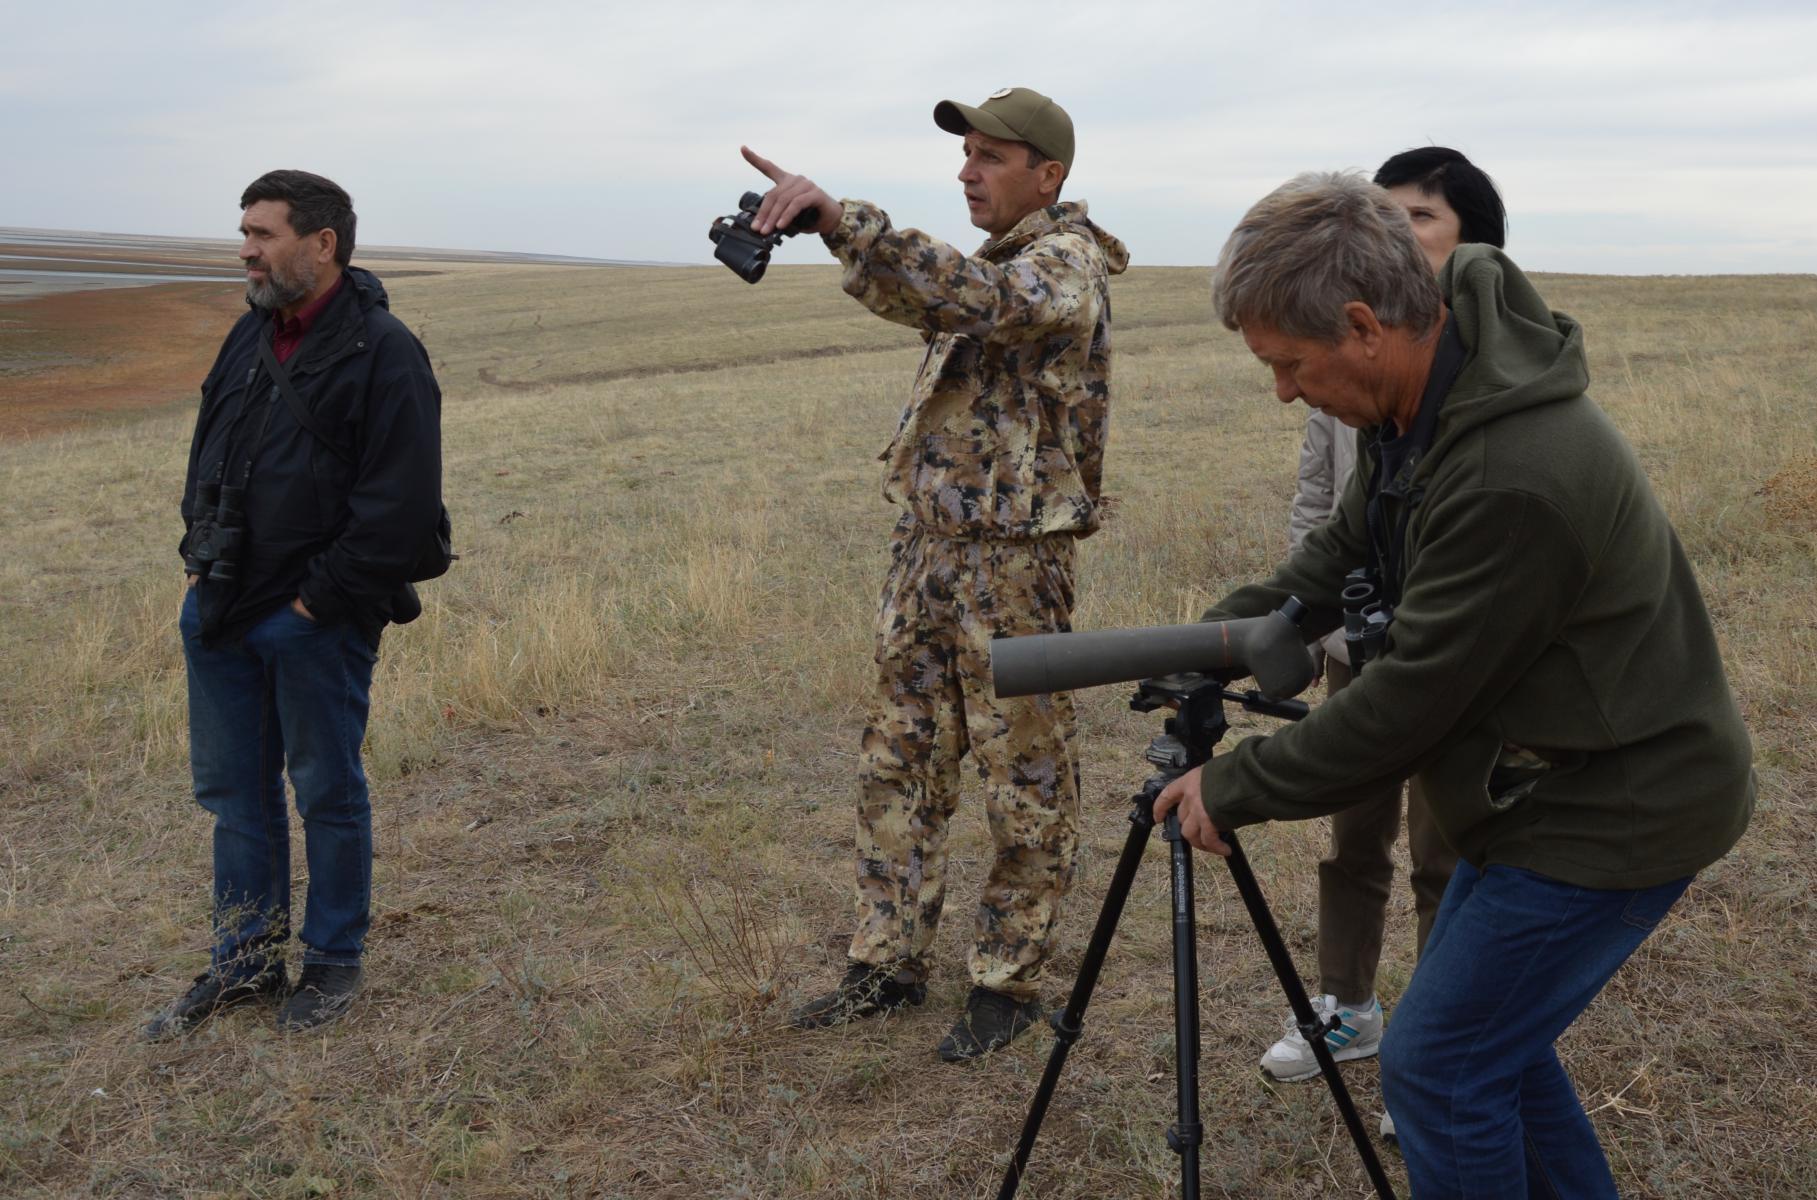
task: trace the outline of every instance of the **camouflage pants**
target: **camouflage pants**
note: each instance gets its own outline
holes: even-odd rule
[[[957,541],[938,538],[905,520],[892,535],[892,564],[882,595],[877,630],[878,687],[862,744],[861,791],[857,817],[857,928],[848,953],[857,962],[900,965],[899,979],[926,979],[944,898],[947,830],[961,790],[960,761],[969,749],[986,790],[987,815],[995,851],[978,910],[969,970],[974,983],[1020,998],[1033,997],[1040,984],[1046,945],[1073,872],[1077,848],[1078,786],[1074,707],[1068,694],[1000,700],[991,694],[988,642],[995,636],[1067,630],[1072,606],[1074,543],[1069,535],[1024,542]]]

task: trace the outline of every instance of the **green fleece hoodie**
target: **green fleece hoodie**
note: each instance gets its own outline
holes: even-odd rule
[[[1444,402],[1431,448],[1403,469],[1414,501],[1407,529],[1403,591],[1383,656],[1301,722],[1243,742],[1203,767],[1203,792],[1211,817],[1223,828],[1330,814],[1418,772],[1446,840],[1476,867],[1504,863],[1589,888],[1640,888],[1691,874],[1725,854],[1747,826],[1754,796],[1750,741],[1727,683],[1713,630],[1690,565],[1631,448],[1588,396],[1582,329],[1564,314],[1553,313],[1515,265],[1492,246],[1464,245],[1438,277],[1468,355]],[[1342,619],[1338,595],[1345,572],[1368,561],[1364,507],[1380,430],[1365,431],[1359,466],[1331,522],[1313,532],[1269,581],[1231,593],[1207,617],[1261,615],[1295,594],[1310,606],[1308,638],[1330,631]]]

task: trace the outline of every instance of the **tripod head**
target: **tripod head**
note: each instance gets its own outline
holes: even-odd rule
[[[1184,673],[1141,679],[1129,703],[1132,711],[1149,712],[1164,708],[1170,710],[1162,732],[1150,742],[1144,756],[1157,770],[1134,799],[1139,810],[1144,810],[1151,825],[1153,801],[1170,781],[1203,764],[1229,729],[1224,704],[1235,703],[1247,711],[1298,721],[1311,711],[1305,701],[1269,699],[1256,690],[1234,691],[1216,676]],[[1141,812],[1131,818],[1141,823]]]

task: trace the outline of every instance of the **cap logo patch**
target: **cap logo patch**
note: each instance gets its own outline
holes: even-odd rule
[[[1013,88],[1003,88],[991,94],[987,99],[994,100],[1005,98],[1012,94]]]

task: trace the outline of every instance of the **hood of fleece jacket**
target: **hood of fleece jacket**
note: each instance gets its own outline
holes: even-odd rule
[[[1039,238],[1061,227],[1072,226],[1085,233],[1095,241],[1103,254],[1109,274],[1121,274],[1129,265],[1129,251],[1120,240],[1095,224],[1088,218],[1088,207],[1086,201],[1065,201],[1039,209],[1025,217],[1000,240],[987,243],[983,250],[984,256],[996,261],[1011,256]]]
[[[1551,310],[1521,270],[1500,249],[1484,244],[1466,244],[1454,252],[1438,276],[1439,287],[1454,314],[1468,358],[1445,400],[1438,431],[1439,443],[1501,417],[1536,406],[1569,400],[1585,393],[1589,380],[1582,326],[1568,316]]]

